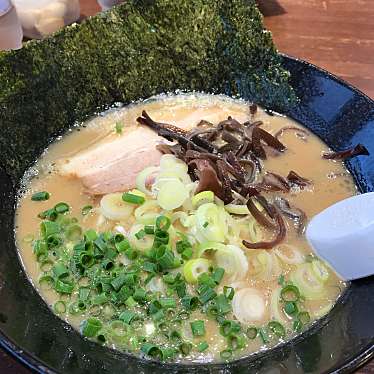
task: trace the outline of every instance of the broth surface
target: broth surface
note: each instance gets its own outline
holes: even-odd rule
[[[38,232],[41,221],[37,214],[63,201],[69,204],[71,215],[76,218],[83,229],[98,228],[102,231],[115,229],[116,223],[102,218],[97,208],[100,201],[100,196],[91,196],[87,194],[80,180],[59,175],[58,166],[62,160],[73,156],[82,151],[119,136],[114,129],[117,122],[124,123],[123,134],[137,127],[136,120],[144,108],[156,121],[181,125],[192,122],[197,124],[202,118],[215,124],[230,116],[243,123],[250,117],[248,103],[219,96],[194,94],[190,95],[162,96],[122,108],[112,109],[72,130],[49,146],[33,168],[28,171],[24,181],[25,191],[19,198],[15,224],[16,240],[22,262],[31,281],[51,309],[55,302],[67,299],[55,291],[42,289],[38,281],[42,273],[40,263],[36,261],[32,248],[32,242]],[[269,157],[264,162],[264,169],[285,176],[292,170],[313,182],[311,187],[291,191],[287,196],[290,203],[303,210],[309,219],[332,204],[357,193],[352,179],[343,163],[322,159],[321,154],[329,148],[313,134],[309,134],[305,140],[293,131],[285,131],[280,140],[288,147],[285,153],[276,157]],[[246,287],[253,287],[261,292],[266,300],[266,307],[270,308],[272,293],[279,288],[279,275],[286,277],[295,268],[290,265],[282,265],[280,270],[274,272],[264,279],[253,274],[252,256],[260,251],[243,250],[249,259],[249,270],[245,278],[233,285],[237,291]],[[327,291],[322,300],[305,300],[303,305],[309,312],[313,321],[329,311],[346,285],[331,271],[325,287]],[[205,338],[210,348],[203,353],[195,352],[176,360],[210,361],[220,360],[219,354],[225,347],[225,338],[218,333],[214,321],[206,320],[206,333]],[[254,119],[264,121],[263,128],[273,134],[283,127],[290,126],[302,128],[302,126],[289,118],[279,115],[269,115],[259,108]],[[312,254],[304,236],[299,236],[287,220],[288,231],[286,243],[296,247],[305,256]],[[242,356],[278,343],[272,341],[265,343],[259,338],[247,341],[245,348],[235,355]],[[82,314],[65,313],[60,316],[78,330],[86,315],[84,311]],[[29,199],[36,191],[47,191],[51,194],[49,200],[36,202]],[[94,208],[89,214],[82,216],[81,209],[89,204]],[[292,330],[292,321],[286,318],[285,327]],[[195,318],[207,319],[202,315],[196,313]],[[116,348],[123,349],[120,345],[109,343]],[[130,224],[125,222],[123,226],[127,230]],[[132,165],[122,165],[126,169]],[[267,193],[267,197],[276,193]],[[223,282],[228,281],[226,276]]]

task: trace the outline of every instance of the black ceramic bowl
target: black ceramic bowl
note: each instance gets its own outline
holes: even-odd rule
[[[374,350],[374,277],[353,282],[330,314],[302,335],[271,350],[253,355],[228,364],[188,365],[164,364],[140,360],[135,357],[116,352],[87,341],[51,312],[29,282],[20,263],[14,243],[13,226],[15,190],[5,171],[0,171],[0,310],[0,345],[32,368],[40,372],[81,373],[215,373],[301,373],[348,372],[370,359]],[[284,56],[284,66],[291,71],[293,87],[302,102],[286,114],[299,121],[323,139],[328,145],[337,150],[348,148],[361,142],[369,149],[371,157],[358,157],[347,163],[361,192],[374,191],[374,102],[354,88],[326,72],[307,63]],[[23,131],[21,126],[17,131]]]

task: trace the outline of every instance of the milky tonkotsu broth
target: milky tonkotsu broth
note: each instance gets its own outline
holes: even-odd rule
[[[197,95],[179,95],[170,97],[164,96],[118,109],[113,109],[87,122],[83,126],[73,129],[49,146],[25,179],[26,192],[20,197],[16,217],[16,239],[20,255],[27,274],[48,305],[52,306],[60,297],[55,291],[39,289],[38,280],[41,272],[32,250],[32,245],[28,238],[38,232],[40,223],[39,213],[62,201],[67,202],[71,208],[72,215],[77,217],[83,229],[96,228],[99,213],[91,213],[83,217],[80,212],[83,206],[90,205],[97,206],[100,198],[87,195],[79,180],[69,179],[58,174],[54,166],[58,160],[69,157],[82,150],[95,144],[105,138],[119,136],[115,132],[115,123],[119,121],[124,123],[124,133],[132,126],[137,126],[136,119],[145,108],[155,120],[176,125],[191,121],[198,123],[201,118],[216,124],[230,116],[241,122],[248,120],[249,116],[248,103],[219,96]],[[352,179],[343,163],[322,159],[321,154],[329,148],[311,133],[306,140],[299,137],[292,131],[284,133],[280,139],[287,147],[286,152],[279,157],[269,157],[264,163],[265,169],[286,176],[291,169],[313,181],[313,187],[286,195],[290,202],[305,211],[309,219],[319,212],[336,202],[355,194],[356,190]],[[327,286],[328,292],[326,298],[322,302],[307,301],[308,307],[314,317],[327,313],[345,286],[335,274],[329,277]],[[211,345],[208,351],[194,355],[191,359],[207,361],[218,359],[217,354],[223,347],[223,338],[214,330],[212,321],[206,321],[206,341]],[[254,118],[264,122],[263,128],[272,133],[285,126],[301,126],[289,118],[279,115],[268,115],[260,108]],[[251,277],[251,266],[245,282],[264,292],[269,303],[271,291],[278,287],[277,277],[267,280],[258,280]],[[300,237],[292,230],[288,230],[287,243],[295,245],[306,255],[311,251],[304,236]],[[242,356],[259,349],[265,345],[258,339],[248,342],[247,347],[238,355]],[[29,199],[35,191],[48,191],[52,197],[47,201],[36,202]],[[85,314],[75,316],[67,314],[62,317],[77,329]],[[111,224],[107,222],[102,223],[101,230],[112,230]],[[123,165],[123,168],[131,168],[131,165]],[[282,273],[287,277],[287,269]],[[252,251],[243,249],[247,254]]]

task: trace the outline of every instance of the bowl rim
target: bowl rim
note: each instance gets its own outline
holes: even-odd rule
[[[25,366],[39,373],[59,373],[39,359],[32,353],[19,347],[12,338],[6,335],[0,328],[0,348],[15,358]],[[374,340],[353,356],[346,359],[341,365],[333,367],[323,373],[349,373],[365,364],[374,357]],[[346,87],[360,96],[365,98],[374,106],[374,100],[353,85],[326,70],[300,58],[284,53],[279,53],[282,60],[296,62],[301,65],[318,71],[339,84]],[[319,320],[303,333],[292,338],[291,342],[302,341],[315,329],[326,321],[329,314]],[[171,368],[175,369],[179,368],[184,369],[188,368],[190,364],[182,364],[168,363],[170,364],[160,363],[165,368]],[[208,365],[218,368],[228,365],[224,363],[193,363],[194,367],[204,366]],[[248,359],[249,357],[255,358],[266,351],[259,351],[231,362],[233,363]],[[286,341],[271,348],[268,350],[278,350],[288,345],[290,341]],[[348,287],[346,291],[339,298],[340,301],[346,297],[351,291],[351,287]],[[156,364],[160,362],[153,360],[148,360],[137,358],[142,362]],[[136,356],[130,355],[134,358]]]

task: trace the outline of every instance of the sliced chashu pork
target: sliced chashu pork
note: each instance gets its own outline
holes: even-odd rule
[[[105,194],[113,192],[124,191],[134,187],[136,175],[148,165],[158,165],[160,158],[160,152],[155,148],[160,139],[152,130],[143,127],[139,127],[134,130],[102,143],[95,147],[80,153],[61,164],[59,169],[61,173],[66,176],[79,178],[86,189],[86,192],[95,195]]]

